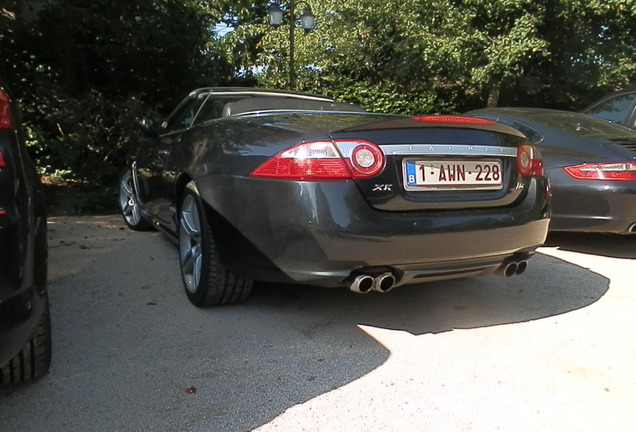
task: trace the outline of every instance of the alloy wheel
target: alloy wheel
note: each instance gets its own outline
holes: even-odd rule
[[[140,207],[134,192],[132,182],[132,177],[129,171],[123,177],[120,184],[120,193],[119,197],[122,214],[129,226],[137,226],[141,224],[143,220],[142,219]]]
[[[201,281],[201,275],[203,259],[203,251],[201,227],[201,223],[199,215],[199,210],[195,198],[191,195],[187,195],[184,199],[180,213],[179,230],[179,246],[180,260],[183,278],[187,290],[194,294],[198,288]]]

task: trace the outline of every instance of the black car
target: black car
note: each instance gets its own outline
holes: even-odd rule
[[[0,83],[0,385],[19,383],[40,377],[48,371],[51,360],[51,338],[47,284],[47,231],[46,208],[38,174],[26,150],[23,132],[19,122],[19,115],[13,99],[5,86]]]
[[[550,180],[553,196],[551,230],[559,231],[603,232],[625,234],[636,234],[636,130],[603,121],[580,113],[533,108],[492,108],[470,112],[469,115],[497,121],[523,132],[540,151],[546,174]]]
[[[584,113],[593,117],[632,128],[636,128],[636,87],[629,88],[609,95],[593,103],[582,111]]]
[[[187,295],[198,306],[234,303],[247,297],[254,280],[348,288],[355,292],[386,291],[404,284],[498,273],[511,275],[523,272],[529,259],[546,238],[549,222],[549,187],[534,149],[520,132],[492,121],[455,116],[411,117],[366,113],[358,107],[318,96],[272,90],[205,88],[194,91],[182,102],[142,148],[121,181],[120,205],[126,222],[133,229],[159,228],[178,243],[181,270]]]

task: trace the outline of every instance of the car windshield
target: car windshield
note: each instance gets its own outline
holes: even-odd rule
[[[594,118],[583,114],[564,112],[547,112],[534,115],[534,119],[546,125],[586,139],[591,139],[636,140],[636,130]]]

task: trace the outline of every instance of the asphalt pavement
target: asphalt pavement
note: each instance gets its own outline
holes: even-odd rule
[[[0,432],[144,431],[322,431],[602,431],[634,431],[636,422],[636,288],[634,281],[636,238],[598,235],[552,235],[523,275],[509,278],[495,276],[401,287],[386,294],[357,295],[346,290],[260,284],[246,304],[200,310],[189,303],[182,289],[176,247],[157,232],[138,233],[128,230],[118,216],[54,217],[49,221],[50,281],[54,352],[52,369],[42,380],[0,395]]]

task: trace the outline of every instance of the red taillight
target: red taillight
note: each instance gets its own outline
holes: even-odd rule
[[[336,140],[336,144],[348,165],[351,171],[353,178],[365,178],[372,177],[378,174],[384,169],[385,163],[385,156],[381,149],[376,145],[370,142],[362,140]]]
[[[459,124],[467,125],[482,126],[487,126],[496,124],[495,121],[485,119],[466,116],[442,115],[430,115],[428,116],[418,116],[412,117],[412,120],[420,122],[431,123]]]
[[[636,163],[632,162],[622,162],[618,163],[608,163],[586,164],[565,167],[563,168],[567,174],[576,179],[581,180],[625,181],[636,181]]]
[[[0,152],[0,169],[2,168],[6,168],[6,164],[4,156],[2,152]]]
[[[516,160],[518,169],[521,175],[526,177],[537,176],[543,176],[544,174],[543,164],[537,149],[531,145],[525,144],[518,147]]]
[[[346,141],[338,140],[334,142],[328,141],[318,141],[303,143],[282,152],[268,160],[251,173],[251,177],[306,181],[332,180],[370,177],[379,173],[384,166],[384,155],[377,145],[364,141]]]
[[[11,102],[10,98],[7,93],[0,89],[0,129],[14,129],[14,122],[11,107]]]
[[[349,169],[331,141],[315,141],[301,144],[282,152],[268,160],[251,173],[251,177],[258,177],[295,180],[316,180],[345,178],[350,177]]]

